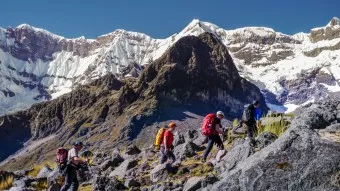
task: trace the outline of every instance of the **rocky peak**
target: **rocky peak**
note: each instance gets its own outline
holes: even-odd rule
[[[216,103],[222,109],[224,108],[234,114],[239,113],[244,103],[249,102],[255,99],[260,99],[265,106],[264,101],[258,88],[253,85],[239,76],[237,69],[225,45],[211,33],[203,33],[197,37],[193,36],[188,36],[181,39],[176,43],[159,59],[145,69],[139,80],[140,93],[146,96],[150,95],[150,92],[154,92],[158,98],[169,99],[181,103],[188,103],[199,100],[203,102]],[[235,106],[232,110],[231,105]]]
[[[311,30],[310,37],[311,42],[315,43],[324,40],[330,40],[335,39],[340,37],[340,22],[339,18],[335,17],[331,19],[331,20],[325,27],[315,28]]]
[[[336,17],[333,17],[330,22],[329,22],[327,26],[330,26],[331,27],[340,25],[340,19]]]

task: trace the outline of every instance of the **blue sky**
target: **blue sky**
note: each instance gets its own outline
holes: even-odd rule
[[[204,0],[132,0],[0,0],[0,26],[4,28],[10,26],[14,27],[20,24],[25,23],[38,27],[46,29],[54,33],[70,38],[84,36],[87,38],[93,38],[113,31],[120,28],[133,31],[142,32],[156,38],[164,38],[178,32],[191,22],[195,18],[205,21],[211,22],[226,29],[233,29],[248,26],[264,26],[274,28],[274,30],[289,34],[293,34],[301,31],[308,32],[311,28],[326,25],[333,16],[340,17],[340,0],[283,0],[279,1],[271,0]]]

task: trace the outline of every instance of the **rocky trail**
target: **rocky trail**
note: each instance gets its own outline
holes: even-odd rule
[[[191,130],[184,134],[177,135],[175,139],[175,153],[177,160],[173,165],[167,164],[159,165],[159,152],[152,148],[140,149],[136,145],[131,145],[121,150],[115,149],[108,152],[97,150],[92,157],[92,165],[83,180],[80,190],[141,190],[145,191],[158,190],[174,190],[178,191],[209,190],[303,190],[324,190],[335,191],[340,190],[340,145],[339,141],[340,123],[340,100],[328,100],[305,106],[294,118],[289,128],[278,138],[265,131],[257,137],[257,145],[258,149],[254,150],[250,147],[247,139],[241,138],[235,138],[231,141],[225,142],[227,153],[220,162],[214,161],[217,151],[213,151],[207,163],[200,162],[200,157],[205,147],[205,138],[197,130]],[[36,177],[29,177],[25,175],[25,171],[18,171],[13,173],[15,179],[12,190],[31,190],[41,180],[45,180],[52,186],[48,190],[57,190],[55,182],[59,182],[57,169],[43,167]],[[328,135],[332,135],[330,139]]]

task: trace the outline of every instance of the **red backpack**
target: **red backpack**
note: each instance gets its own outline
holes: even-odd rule
[[[63,171],[67,165],[68,159],[68,150],[62,147],[61,147],[57,149],[56,154],[56,162],[58,166],[60,171]]]
[[[211,113],[207,115],[206,116],[204,119],[202,126],[202,134],[206,136],[210,136],[214,134],[215,130],[214,123],[215,125],[216,115],[213,113]]]

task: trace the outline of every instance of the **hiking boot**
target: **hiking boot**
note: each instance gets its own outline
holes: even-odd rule
[[[207,162],[206,161],[206,159],[202,158],[201,161],[203,163]]]

